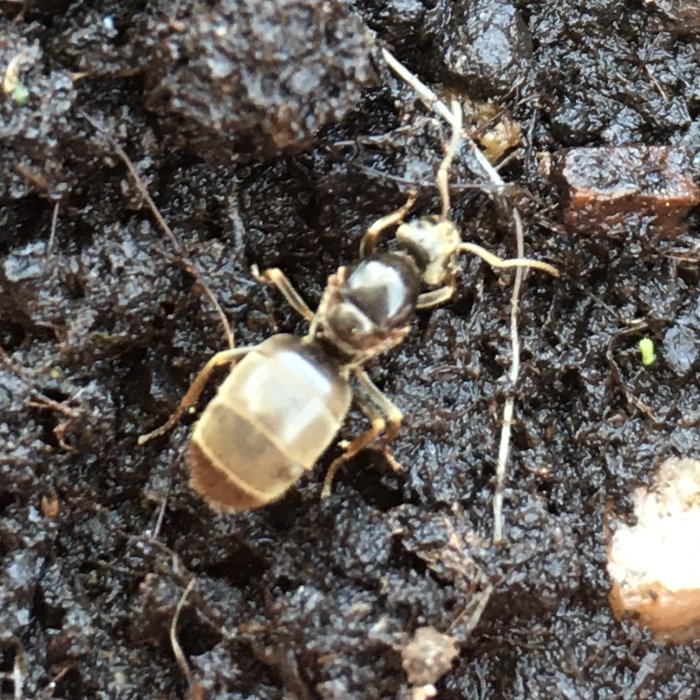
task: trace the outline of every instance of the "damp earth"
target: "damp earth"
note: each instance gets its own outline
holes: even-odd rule
[[[698,457],[700,327],[697,186],[700,163],[700,21],[690,2],[594,0],[587,2],[375,0],[214,0],[205,3],[30,0],[0,3],[0,666],[0,696],[41,698],[284,698],[379,700],[436,692],[440,698],[692,698],[700,685],[698,654],[689,646],[664,646],[632,622],[612,617],[606,562],[608,516],[629,514],[633,489],[653,482],[655,467],[669,457]],[[446,99],[492,105],[479,137],[506,118],[514,135],[498,156],[506,190],[495,194],[464,144],[451,170],[453,217],[466,238],[506,258],[515,255],[510,213],[516,205],[524,219],[526,254],[558,266],[562,278],[527,271],[520,308],[521,376],[515,388],[508,381],[511,271],[495,271],[478,258],[465,257],[457,293],[448,304],[420,315],[404,344],[367,367],[372,378],[407,415],[393,452],[404,471],[395,474],[377,450],[367,449],[341,470],[326,501],[318,493],[337,446],[282,500],[253,514],[216,514],[190,490],[183,455],[195,412],[165,437],[139,448],[136,437],[164,422],[200,367],[227,342],[221,323],[189,263],[195,265],[227,315],[239,345],[255,344],[277,332],[305,333],[305,325],[273,290],[256,284],[249,267],[281,267],[313,307],[332,271],[355,258],[363,230],[418,188],[417,214],[440,211],[434,177],[449,130],[383,62],[384,46]],[[683,208],[659,223],[656,209],[665,176],[661,165],[640,182],[620,182],[626,210],[607,227],[608,206],[571,215],[573,183],[558,176],[557,164],[591,147],[672,153]],[[512,395],[516,406],[504,503],[505,540],[492,545],[495,469],[503,403]],[[114,146],[125,150],[179,242],[177,249],[158,226]],[[353,409],[338,438],[349,440],[367,424]],[[657,359],[643,365],[637,344],[651,338]],[[175,629],[181,661],[173,653],[171,623],[187,586]]]

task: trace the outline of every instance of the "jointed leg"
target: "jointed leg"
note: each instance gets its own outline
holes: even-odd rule
[[[436,179],[442,202],[441,220],[447,220],[450,207],[450,200],[448,180],[450,166],[456,153],[462,137],[462,109],[455,100],[451,105],[452,112],[454,117],[452,135],[447,147],[446,153],[439,167]]]
[[[381,416],[376,416],[372,419],[370,428],[346,445],[343,453],[332,462],[325,476],[321,493],[321,498],[326,498],[330,495],[332,483],[337,472],[341,466],[351,459],[363,449],[369,445],[385,430],[386,422]]]
[[[523,267],[539,269],[555,277],[561,276],[558,269],[552,265],[544,262],[525,258],[503,259],[495,255],[479,245],[471,243],[463,243],[460,247],[460,251],[477,255],[494,268],[502,268]]]
[[[162,435],[174,427],[182,415],[184,411],[197,401],[207,382],[213,370],[218,367],[235,361],[252,350],[252,346],[224,350],[214,355],[197,375],[176,409],[166,422],[160,427],[147,434],[138,437],[138,444],[142,445],[157,437]]]
[[[262,284],[270,284],[277,287],[292,308],[309,322],[313,319],[314,314],[286,276],[279,268],[270,268],[260,273],[257,266],[253,265],[251,269],[252,274],[256,280]]]
[[[455,284],[454,280],[451,284],[420,294],[417,301],[416,308],[421,309],[431,308],[442,304],[448,301],[453,296],[455,289]]]
[[[386,458],[392,468],[399,471],[400,467],[388,450],[388,444],[394,440],[400,429],[403,419],[403,415],[401,411],[372,381],[363,369],[356,372],[358,380],[366,393],[366,397],[380,410],[386,420],[386,427],[382,441],[383,450]],[[363,404],[363,409],[371,416],[367,409]]]
[[[362,369],[355,373],[364,393],[355,397],[358,403],[371,422],[371,427],[346,445],[343,453],[332,462],[326,474],[321,494],[323,499],[330,495],[331,486],[338,469],[382,435],[382,451],[386,460],[395,471],[400,471],[402,467],[396,462],[387,445],[397,436],[404,415],[374,384]]]
[[[381,233],[390,226],[401,223],[416,201],[417,195],[416,191],[410,190],[406,203],[401,207],[395,211],[382,217],[373,223],[366,231],[361,241],[360,248],[360,257],[365,257],[372,254],[378,238]]]

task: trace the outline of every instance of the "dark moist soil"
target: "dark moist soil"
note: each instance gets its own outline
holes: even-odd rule
[[[420,626],[453,636],[461,645],[453,667],[437,684],[440,698],[692,698],[700,684],[700,656],[690,647],[665,648],[634,624],[613,619],[607,602],[606,527],[612,512],[629,513],[631,491],[653,480],[654,469],[666,456],[698,456],[698,217],[691,212],[688,230],[652,233],[647,218],[634,217],[614,235],[566,231],[559,194],[541,163],[575,146],[669,145],[686,150],[692,178],[700,161],[700,40],[685,3],[606,0],[539,2],[415,0],[227,0],[202,2],[12,1],[0,3],[0,346],[0,681],[3,698],[408,698],[411,694],[401,652]],[[404,344],[369,366],[370,376],[407,414],[394,454],[405,472],[394,474],[377,451],[366,450],[339,473],[329,500],[318,499],[322,477],[337,446],[280,503],[238,516],[213,513],[188,487],[183,455],[194,415],[165,437],[139,448],[135,438],[165,421],[197,371],[225,342],[221,323],[183,261],[183,252],[197,265],[229,317],[239,345],[255,344],[277,332],[304,333],[305,326],[274,290],[255,283],[249,265],[281,266],[313,306],[332,271],[355,258],[364,227],[403,202],[410,186],[419,184],[418,213],[434,213],[440,207],[433,179],[448,131],[382,63],[383,45],[444,94],[493,100],[521,126],[522,141],[500,172],[514,186],[498,201],[477,186],[485,181],[464,147],[452,170],[453,217],[467,239],[508,257],[515,253],[508,209],[517,203],[525,220],[527,255],[557,264],[563,277],[528,272],[520,316],[523,350],[521,379],[515,390],[508,382],[510,272],[497,274],[477,258],[465,258],[457,294],[446,306],[420,314]],[[517,406],[505,503],[506,537],[501,547],[491,545],[494,478],[502,404],[514,391]],[[109,139],[97,132],[88,117],[108,130],[131,157],[183,247],[178,252],[155,223]],[[179,618],[177,637],[192,674],[190,685],[176,662],[168,633],[179,598],[194,576],[194,586]],[[655,341],[658,359],[643,367],[636,344],[644,335]],[[354,410],[339,435],[348,440],[367,424]],[[491,596],[475,629],[468,629],[490,589]]]

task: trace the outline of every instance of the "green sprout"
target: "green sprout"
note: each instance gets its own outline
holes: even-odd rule
[[[20,107],[25,105],[28,103],[30,94],[28,88],[19,80],[12,90],[11,95],[14,102]]]
[[[652,338],[645,337],[640,339],[638,345],[641,357],[642,364],[645,366],[649,366],[655,363],[656,359],[655,347]]]

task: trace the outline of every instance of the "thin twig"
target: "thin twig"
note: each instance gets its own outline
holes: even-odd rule
[[[429,109],[436,112],[452,126],[455,119],[453,112],[438,97],[432,90],[415,75],[412,73],[387,50],[382,48],[382,56],[391,69],[405,82],[410,85]]]
[[[47,246],[47,255],[51,255],[56,238],[58,222],[59,206],[59,202],[56,202],[53,209],[52,216],[51,226],[49,240]]]
[[[18,639],[17,642],[17,648],[14,659],[13,668],[14,700],[21,700],[25,697],[24,692],[24,684],[26,676],[26,656],[23,648]]]
[[[181,646],[177,637],[177,625],[188,596],[191,592],[196,582],[196,577],[192,577],[181,596],[172,619],[170,629],[170,640],[172,649],[177,663],[187,681],[189,687],[192,685],[192,675],[187,661]]]
[[[386,62],[397,74],[401,78],[412,87],[428,108],[436,112],[451,126],[455,126],[455,116],[448,106],[424,83],[404,66],[386,49],[382,49],[382,54]],[[471,137],[465,133],[464,138],[475,158],[482,168],[488,179],[501,188],[505,188],[506,184]]]
[[[55,675],[41,693],[41,698],[52,698],[59,682],[72,670],[72,666],[65,666]]]
[[[515,404],[512,394],[506,399],[503,412],[493,502],[493,540],[496,544],[504,539],[503,505],[503,496],[507,475],[507,468],[510,449],[511,430]],[[438,97],[433,91],[405,67],[388,51],[383,48],[382,53],[385,60],[398,76],[414,89],[426,106],[436,112],[449,124],[454,127],[455,123],[455,115]],[[508,375],[513,388],[517,382],[520,368],[520,345],[518,329],[519,303],[524,270],[516,267],[511,297],[510,328],[511,350],[511,365]],[[496,186],[500,194],[508,187],[497,171],[486,158],[472,138],[465,134],[465,140],[483,171],[486,178]],[[517,209],[513,206],[512,213],[518,258],[524,257],[524,245],[522,220]]]
[[[21,367],[13,362],[5,349],[0,346],[0,358],[13,373],[23,382],[28,386],[37,403],[31,402],[28,404],[41,408],[48,408],[57,412],[69,418],[76,419],[78,415],[76,411],[50,398],[40,391],[34,388],[33,379],[28,376]]]
[[[496,482],[493,500],[493,513],[494,517],[493,534],[493,543],[500,543],[504,536],[503,505],[503,497],[507,475],[507,469],[510,447],[511,431],[515,405],[513,393],[506,398],[503,411],[496,474]],[[518,380],[520,365],[520,348],[518,324],[520,294],[523,276],[523,268],[516,268],[511,296],[510,319],[511,354],[511,366],[509,371],[510,387],[514,388]],[[522,219],[514,207],[512,212],[516,236],[518,257],[524,257],[524,248],[522,228]]]
[[[162,232],[168,237],[181,260],[184,268],[201,287],[213,306],[220,319],[229,348],[235,347],[234,337],[229,323],[221,306],[194,263],[187,257],[181,244],[161,214],[149,193],[148,188],[129,157],[113,135],[90,116],[83,112],[82,116],[105,138],[125,165],[135,184],[142,198],[146,203]]]
[[[494,588],[492,584],[487,584],[484,590],[480,594],[474,594],[479,596],[479,601],[466,623],[461,629],[465,639],[470,636],[479,623],[481,618],[492,595]],[[457,627],[457,623],[461,621],[461,617],[450,626],[450,631]]]
[[[372,167],[356,163],[349,163],[350,167],[354,167],[366,174],[382,179],[388,180],[413,189],[427,189],[434,186],[434,180],[415,180],[384,172]],[[450,185],[450,190],[454,192],[475,191],[487,193],[493,193],[497,195],[502,192],[502,187],[483,183],[458,182]],[[513,188],[515,186],[509,183],[505,187]]]
[[[161,505],[160,505],[156,523],[150,536],[152,539],[157,540],[160,534],[166,511],[169,493],[166,493],[164,497],[161,500]]]

